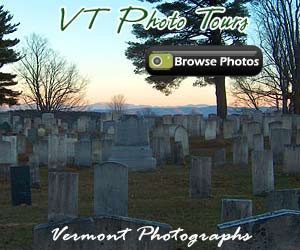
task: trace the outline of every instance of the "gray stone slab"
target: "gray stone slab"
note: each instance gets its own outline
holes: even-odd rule
[[[255,216],[218,225],[219,234],[229,234],[233,235],[238,229],[240,227],[241,229],[239,233],[241,235],[249,234],[253,237],[248,241],[230,240],[223,243],[222,250],[292,250],[296,250],[300,249],[300,212],[291,210],[282,210],[276,212]]]
[[[128,167],[119,163],[113,162],[106,162],[100,165],[96,165],[94,169],[94,215],[107,215],[124,216],[128,216]]]
[[[300,189],[284,189],[282,190],[277,190],[273,192],[269,193],[268,197],[267,198],[268,210],[270,211],[274,211],[284,209],[296,210],[300,210]]]

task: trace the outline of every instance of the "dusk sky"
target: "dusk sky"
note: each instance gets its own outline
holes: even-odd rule
[[[123,29],[121,34],[117,34],[117,30],[120,14],[119,10],[123,7],[134,6],[146,6],[149,11],[152,7],[136,0],[125,0],[121,1],[103,0],[42,0],[5,0],[1,2],[10,13],[14,15],[13,22],[20,22],[19,30],[14,35],[23,41],[25,37],[32,33],[36,33],[42,35],[48,39],[52,48],[58,51],[71,62],[75,63],[78,67],[82,75],[87,76],[90,81],[86,97],[88,103],[105,102],[109,100],[113,95],[122,94],[126,95],[127,102],[132,104],[155,105],[163,105],[170,106],[192,104],[215,104],[215,95],[213,86],[204,88],[193,87],[190,79],[183,83],[181,87],[168,97],[156,90],[144,81],[144,76],[136,76],[133,71],[133,67],[130,61],[126,59],[124,52],[126,48],[126,42],[134,39],[131,33],[131,26],[127,24]],[[67,12],[67,22],[71,18],[82,8],[108,7],[113,10],[109,13],[103,13],[98,16],[92,30],[88,30],[88,25],[91,18],[91,14],[84,14],[80,16],[63,32],[60,30],[61,12],[61,7],[65,7]],[[251,44],[251,36],[248,43]],[[229,97],[229,105],[231,101]]]

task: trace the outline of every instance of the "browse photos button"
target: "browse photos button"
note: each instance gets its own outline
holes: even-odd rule
[[[261,50],[255,46],[161,46],[159,47],[153,47],[146,51],[146,68],[149,73],[153,75],[167,75],[190,76],[253,76],[258,74],[261,72],[263,65],[263,56]]]

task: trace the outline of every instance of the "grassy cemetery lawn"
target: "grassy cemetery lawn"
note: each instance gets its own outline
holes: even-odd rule
[[[191,234],[196,233],[203,233],[210,234],[217,233],[216,226],[220,221],[221,198],[239,198],[252,199],[254,203],[254,214],[262,213],[267,211],[265,198],[252,196],[251,175],[251,168],[228,165],[221,167],[213,167],[212,177],[213,187],[213,195],[212,199],[194,200],[189,199],[189,174],[188,167],[169,166],[152,173],[129,173],[129,216],[142,219],[158,221],[169,224],[175,229],[182,228]],[[41,182],[42,186],[40,190],[33,189],[32,198],[33,206],[12,207],[10,199],[10,186],[6,183],[0,182],[0,249],[16,250],[21,249],[31,249],[32,239],[32,230],[34,225],[47,222],[47,168],[41,168]],[[93,171],[90,169],[80,170],[79,199],[80,216],[88,216],[93,214]],[[191,143],[191,155],[210,156],[216,149],[226,147],[227,152],[231,149],[230,142],[222,141],[204,142],[199,139],[193,139]],[[297,188],[300,180],[300,176],[286,176],[277,168],[275,177],[276,189],[285,188]],[[216,249],[216,245],[212,243],[203,243],[199,242],[189,249]],[[185,243],[176,244],[176,249],[188,249]],[[229,152],[228,159],[232,157]]]

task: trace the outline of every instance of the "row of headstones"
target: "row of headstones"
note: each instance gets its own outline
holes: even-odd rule
[[[267,195],[267,202],[269,213],[256,216],[252,216],[253,205],[251,200],[231,199],[226,199],[222,200],[221,223],[218,227],[220,234],[243,235],[247,233],[253,237],[248,243],[237,240],[231,240],[225,243],[221,249],[231,250],[252,249],[298,249],[300,245],[299,231],[300,227],[300,189],[274,190],[274,179],[272,153],[271,151],[253,151],[252,157],[252,182],[254,195]],[[190,175],[190,198],[208,198],[212,196],[212,186],[211,181],[212,177],[211,166],[211,158],[207,157],[193,157],[191,162]]]
[[[151,226],[158,229],[162,232],[167,233],[172,229],[169,225],[154,222],[128,218],[128,167],[119,163],[111,162],[107,162],[101,165],[96,165],[94,169],[94,216],[87,218],[78,218],[78,189],[79,177],[77,173],[63,172],[49,172],[48,183],[48,224],[39,225],[34,228],[34,237],[33,250],[67,250],[71,249],[90,250],[99,249],[124,250],[131,249],[136,250],[140,249],[157,250],[172,250],[172,243],[145,238],[139,241],[138,229],[144,226]],[[111,234],[124,230],[127,228],[134,230],[123,241],[117,242],[103,238],[101,242],[97,241],[93,241],[71,242],[60,239],[56,241],[52,240],[53,234],[53,230],[57,228],[63,229],[66,225],[68,228],[68,233],[75,233],[78,235],[85,235],[88,233],[96,236],[100,233]]]

